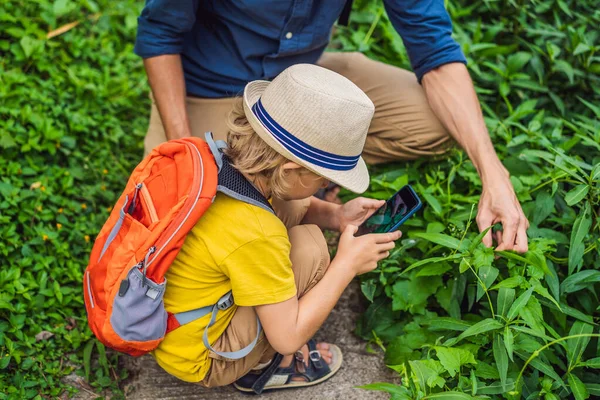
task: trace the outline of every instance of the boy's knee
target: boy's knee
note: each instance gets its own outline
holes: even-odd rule
[[[305,224],[296,226],[289,229],[288,233],[291,245],[291,249],[290,258],[292,262],[292,267],[297,278],[299,293],[309,289],[311,287],[323,277],[330,263],[330,256],[325,238],[321,230],[318,226]]]

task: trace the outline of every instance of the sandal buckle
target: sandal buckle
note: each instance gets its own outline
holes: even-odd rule
[[[317,350],[313,350],[309,352],[309,357],[311,361],[316,362],[321,360],[321,355],[319,351]]]

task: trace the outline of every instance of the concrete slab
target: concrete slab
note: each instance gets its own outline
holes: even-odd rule
[[[370,354],[365,349],[366,343],[358,338],[352,333],[356,320],[363,308],[358,282],[353,282],[346,291],[326,322],[317,335],[317,339],[327,340],[337,344],[344,353],[344,364],[339,372],[328,381],[310,388],[290,390],[262,394],[261,398],[269,400],[310,399],[376,400],[390,398],[387,394],[354,388],[356,386],[376,382],[397,382],[397,376],[383,364],[382,354]],[[237,391],[232,387],[206,389],[199,386],[183,382],[169,375],[160,368],[150,356],[136,358],[123,356],[124,366],[131,371],[131,377],[125,384],[125,392],[128,399],[143,400],[193,399],[202,400],[247,400],[252,397]]]

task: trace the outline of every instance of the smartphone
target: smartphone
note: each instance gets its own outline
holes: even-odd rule
[[[356,236],[372,233],[383,233],[397,230],[406,220],[422,207],[422,202],[410,185],[406,185],[395,194],[380,208],[370,217],[364,223],[359,226]]]

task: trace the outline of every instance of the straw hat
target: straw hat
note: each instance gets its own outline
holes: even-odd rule
[[[301,165],[321,176],[354,192],[363,193],[369,185],[369,174],[365,163],[361,156],[369,126],[374,113],[374,105],[364,92],[346,78],[332,71],[310,64],[297,64],[286,69],[271,82],[265,81],[254,81],[247,84],[244,91],[244,108],[246,117],[257,134],[271,147],[288,159]]]

